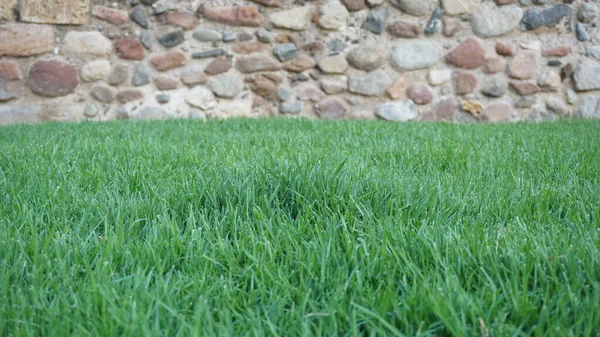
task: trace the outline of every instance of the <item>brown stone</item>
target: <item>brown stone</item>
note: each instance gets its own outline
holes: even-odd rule
[[[432,90],[429,86],[421,84],[414,84],[409,86],[406,91],[407,97],[411,99],[415,103],[421,105],[425,105],[431,103],[434,94]]]
[[[121,38],[115,43],[116,51],[117,55],[121,58],[131,60],[143,60],[145,56],[144,48],[140,41],[136,39],[126,38]]]
[[[129,16],[128,12],[104,6],[94,6],[91,14],[100,19],[107,21],[112,24],[119,25],[125,23],[129,21]]]
[[[406,90],[408,86],[408,84],[402,79],[398,79],[391,87],[386,90],[386,93],[390,99],[395,100],[397,100],[406,96]]]
[[[345,5],[348,10],[348,11],[353,12],[361,10],[367,7],[366,6],[365,0],[341,0],[341,2]]]
[[[462,105],[462,109],[467,112],[468,112],[474,116],[477,116],[482,112],[483,108],[482,104],[480,102],[472,100],[467,100],[469,101],[464,101]]]
[[[295,39],[296,40],[294,36],[290,34],[280,34],[275,38],[278,43],[295,43]]]
[[[184,66],[187,61],[186,57],[183,53],[179,52],[171,52],[158,56],[152,57],[150,61],[156,70],[161,71],[161,72]]]
[[[19,97],[19,93],[17,91],[13,90],[15,86],[16,85],[11,85],[16,83],[17,82],[10,83],[4,79],[0,78],[0,103],[15,99]]]
[[[447,55],[447,61],[451,64],[457,67],[467,69],[475,69],[479,67],[484,64],[485,58],[485,51],[477,41],[477,40],[470,38],[463,42],[457,47]]]
[[[474,92],[477,86],[477,80],[475,76],[471,73],[464,71],[457,71],[455,81],[456,95],[463,95],[468,94]]]
[[[154,83],[157,89],[160,90],[165,91],[170,90],[174,90],[178,88],[179,83],[178,79],[171,76],[166,76],[162,75],[164,76],[159,76],[154,78]]]
[[[30,88],[33,92],[43,96],[54,97],[65,96],[75,91],[79,83],[78,76],[76,69],[69,64],[59,60],[41,60],[34,63],[30,68],[28,84]]]
[[[170,12],[166,14],[168,23],[178,26],[186,30],[191,30],[195,28],[198,24],[198,19],[193,14],[186,12]]]
[[[275,71],[280,69],[280,65],[278,61],[268,56],[257,55],[255,56],[250,56],[243,58],[239,58],[236,62],[235,66],[237,70],[243,73],[250,73],[262,71]]]
[[[496,52],[498,55],[512,57],[514,54],[514,48],[512,45],[501,43],[497,43],[495,47]]]
[[[525,50],[516,55],[508,65],[508,75],[514,78],[521,79],[528,79],[536,77],[538,71],[537,68],[537,52],[530,50]]]
[[[296,89],[296,95],[299,100],[306,101],[310,101],[317,102],[323,99],[327,95],[318,88],[312,85],[308,84],[304,84]]]
[[[256,75],[246,78],[245,82],[249,85],[250,89],[258,95],[267,99],[276,97],[278,86],[282,83],[283,79],[279,75],[272,73],[265,73]]]
[[[261,24],[260,14],[257,8],[249,6],[241,6],[237,7],[206,8],[205,7],[203,15],[208,20],[234,26],[238,26],[259,27]]]
[[[0,56],[29,56],[47,53],[53,51],[54,47],[55,37],[53,27],[44,25],[11,23],[0,25]]]
[[[389,34],[395,37],[406,38],[414,38],[418,37],[421,33],[421,29],[419,25],[414,23],[403,21],[395,21],[388,25],[386,29]]]
[[[436,102],[433,106],[431,110],[423,115],[423,120],[430,121],[449,121],[453,120],[458,113],[458,106],[456,102],[453,98],[447,97],[449,98],[444,98]]]
[[[251,54],[259,52],[265,50],[267,45],[263,43],[259,42],[238,42],[240,43],[237,43],[232,47],[232,51],[237,54]]]
[[[189,87],[192,87],[196,85],[202,84],[206,84],[208,81],[208,77],[205,75],[203,70],[195,69],[193,70],[187,70],[182,73],[182,82]]]
[[[315,111],[321,118],[330,119],[339,119],[344,117],[349,110],[349,106],[344,100],[333,97],[322,99],[318,104],[315,105]]]
[[[103,86],[95,86],[90,93],[93,98],[102,103],[112,103],[115,99],[115,94],[113,90],[111,88]]]
[[[442,34],[446,37],[451,37],[466,28],[465,27],[464,24],[457,20],[446,17],[442,18],[443,24]]]
[[[81,25],[88,22],[88,14],[90,10],[90,0],[46,0],[42,1],[38,0],[21,0],[20,13],[21,21],[26,22],[38,23],[61,24]]]
[[[0,60],[0,79],[3,79],[7,81],[13,81],[22,79],[22,75],[21,70],[18,63],[14,61],[4,60]]]
[[[281,4],[280,0],[250,0],[256,3],[260,4],[264,6],[273,7],[280,7],[281,5]]]
[[[506,64],[505,60],[503,58],[494,56],[495,57],[489,57],[485,59],[483,69],[484,72],[489,74],[493,74],[497,73],[502,72],[505,70]]]
[[[325,45],[320,42],[316,41],[314,42],[307,43],[303,45],[302,45],[300,49],[307,52],[313,56],[321,54],[325,49]]]
[[[127,90],[121,91],[117,96],[117,100],[122,104],[123,104],[134,101],[141,100],[145,97],[142,91],[134,89],[129,89]]]
[[[229,59],[221,57],[217,58],[216,58],[205,68],[204,72],[208,75],[217,75],[223,73],[224,73],[230,70],[232,66],[232,61]]]
[[[119,85],[125,82],[129,76],[129,70],[127,66],[122,64],[118,65],[116,65],[112,70],[109,76],[109,84],[115,86]]]
[[[303,55],[297,57],[292,60],[283,63],[282,67],[286,70],[291,72],[300,73],[307,70],[312,69],[316,67],[316,62],[310,57]]]
[[[551,48],[543,51],[542,54],[545,57],[563,57],[567,56],[571,53],[572,49],[571,47],[567,46],[560,46],[558,47]]]
[[[526,96],[531,95],[537,93],[541,90],[539,86],[535,83],[533,82],[523,81],[517,82],[519,81],[512,81],[511,80],[510,85],[518,94],[522,96]]]

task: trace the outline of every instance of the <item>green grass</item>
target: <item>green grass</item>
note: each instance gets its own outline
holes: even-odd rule
[[[569,121],[552,124],[472,125],[262,120],[198,122],[176,121],[160,123],[54,124],[0,127],[0,336],[556,336],[600,336],[600,122]]]

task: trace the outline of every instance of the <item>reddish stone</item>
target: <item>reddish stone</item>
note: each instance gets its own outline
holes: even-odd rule
[[[204,72],[208,75],[217,75],[223,73],[224,73],[230,70],[232,66],[232,63],[230,59],[219,57],[221,58],[216,58],[205,68]]]
[[[232,51],[237,54],[250,54],[260,52],[266,49],[266,44],[258,42],[240,42],[236,44],[232,47]]]
[[[431,110],[423,115],[423,120],[430,121],[446,121],[453,120],[458,113],[458,106],[456,102],[453,98],[445,98],[440,100],[434,104]]]
[[[110,23],[115,25],[119,25],[125,23],[129,21],[129,14],[125,11],[115,9],[104,6],[95,6],[92,11],[93,15],[98,18],[109,22]]]
[[[113,102],[115,98],[115,94],[113,90],[107,87],[103,86],[95,86],[90,93],[93,98],[102,103],[111,103]]]
[[[559,46],[561,47],[556,47],[544,50],[541,54],[545,57],[563,57],[567,56],[571,53],[572,49],[571,47],[567,46]]]
[[[365,0],[341,0],[341,1],[346,7],[350,12],[358,11],[363,9],[367,7],[366,6]]]
[[[17,62],[13,61],[4,60],[0,60],[0,79],[3,79],[7,81],[11,81],[18,80],[22,79],[22,75],[21,70]]]
[[[325,47],[323,43],[319,42],[310,42],[312,43],[307,43],[301,46],[301,50],[305,51],[309,53],[314,56],[322,53],[325,49]]]
[[[406,91],[408,99],[409,97],[415,103],[421,105],[425,105],[430,103],[433,99],[434,94],[430,87],[426,85],[418,84],[409,86]]]
[[[443,23],[443,27],[442,34],[446,37],[451,37],[465,28],[464,24],[457,20],[445,17],[442,19]]]
[[[418,37],[421,33],[421,29],[419,25],[414,23],[402,21],[395,21],[388,25],[386,29],[389,34],[395,37],[408,38],[414,38]]]
[[[404,80],[400,79],[398,79],[391,87],[386,90],[387,95],[390,99],[397,100],[405,96],[407,87],[408,85]]]
[[[320,13],[317,12],[313,13],[313,14],[311,22],[312,20],[312,23],[317,23],[319,19],[319,14]]]
[[[115,45],[117,55],[121,58],[131,60],[143,60],[145,56],[144,48],[140,41],[136,39],[126,38],[122,38],[117,41]]]
[[[55,36],[53,27],[49,25],[26,24],[12,23],[0,25],[0,56],[30,56],[52,52],[54,48]]]
[[[456,90],[456,94],[461,95],[468,94],[474,92],[477,86],[477,81],[476,77],[472,74],[468,72],[464,71],[459,71],[456,73],[455,84]]]
[[[158,56],[153,57],[150,61],[157,71],[167,71],[176,68],[181,67],[185,65],[187,61],[186,57],[183,53],[177,52],[173,52],[165,54]]]
[[[291,72],[300,73],[307,70],[312,69],[316,67],[316,62],[310,57],[303,55],[297,57],[292,60],[283,63],[282,67],[286,70]]]
[[[123,104],[134,101],[140,100],[144,98],[144,95],[142,91],[133,89],[128,89],[130,90],[125,90],[120,92],[117,96],[117,100],[121,103]]]
[[[157,89],[160,90],[166,91],[167,90],[174,90],[178,88],[179,82],[177,79],[171,76],[160,76],[154,78],[154,83]]]
[[[324,92],[317,88],[309,84],[305,84],[297,89],[296,91],[296,95],[299,100],[306,101],[310,101],[317,102],[323,99],[326,95]]]
[[[508,69],[508,75],[514,78],[521,79],[527,79],[536,77],[537,73],[537,52],[530,50],[525,50],[516,55],[509,64]]]
[[[474,69],[479,67],[484,64],[485,58],[485,51],[477,41],[473,38],[469,38],[463,42],[457,47],[447,55],[447,61],[451,64],[457,67],[467,69]]]
[[[484,64],[483,69],[484,73],[493,74],[505,71],[506,63],[504,59],[500,57],[489,57],[487,59],[486,57]]]
[[[69,64],[58,60],[42,60],[34,63],[30,69],[29,76],[29,86],[33,92],[43,96],[54,97],[65,96],[75,91],[79,83],[77,70]]]
[[[280,7],[281,5],[281,4],[280,0],[250,0],[256,3],[260,4],[264,6],[275,7]]]
[[[186,30],[191,30],[195,28],[198,24],[198,19],[193,14],[185,12],[168,12],[167,15],[167,21],[171,24],[178,26]]]
[[[238,7],[207,8],[204,9],[204,17],[208,20],[234,26],[240,26],[259,27],[261,24],[260,14],[257,8],[249,6],[242,6]]]
[[[522,96],[526,96],[531,95],[537,93],[541,90],[539,86],[535,83],[531,82],[523,82],[511,81],[510,84],[513,89],[520,95]]]
[[[343,118],[348,111],[349,111],[349,107],[346,102],[338,98],[333,97],[331,98],[325,98],[315,105],[315,111],[321,118],[330,119],[338,119]]]
[[[267,99],[275,97],[276,95],[279,84],[284,80],[276,74],[270,73],[256,75],[246,78],[245,82],[249,85],[250,89],[258,95]]]
[[[512,57],[514,54],[514,48],[512,45],[500,43],[497,43],[495,47],[496,52],[498,55]]]

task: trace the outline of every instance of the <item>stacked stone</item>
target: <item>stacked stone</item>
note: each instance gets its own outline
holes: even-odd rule
[[[148,0],[113,3],[110,7],[97,0],[50,0],[42,3],[32,0],[9,0],[0,5],[0,124],[49,120],[89,120],[300,116],[330,119],[378,118],[391,121],[432,120],[485,121],[551,120],[568,116],[600,119],[600,6],[595,2],[575,1],[499,0],[321,0],[306,3],[276,0],[220,1],[218,6],[198,0]]]

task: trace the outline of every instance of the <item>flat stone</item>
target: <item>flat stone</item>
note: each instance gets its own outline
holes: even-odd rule
[[[443,98],[436,102],[434,104],[431,110],[423,115],[423,120],[428,121],[451,121],[455,119],[459,112],[458,106],[455,100],[450,97],[446,97],[448,98]]]
[[[281,11],[271,14],[270,17],[271,24],[276,27],[290,30],[295,31],[303,31],[307,29],[311,26],[312,19],[314,11],[314,7],[310,6],[304,6],[302,7],[297,7],[293,9]]]
[[[579,104],[578,109],[579,114],[584,118],[588,119],[593,118],[600,118],[600,95],[587,95],[582,97]],[[0,121],[1,119],[1,113],[0,115]]]
[[[84,54],[96,56],[106,56],[112,53],[112,45],[111,41],[99,32],[85,32],[71,31],[66,34],[63,43],[65,53]]]
[[[325,49],[325,48],[324,44],[318,41],[314,41],[309,43],[304,44],[301,46],[301,50],[305,51],[311,55],[315,56],[321,54],[322,54]]]
[[[478,10],[474,11],[471,17],[471,25],[474,33],[481,38],[488,38],[506,35],[518,28],[523,15],[523,11],[521,8],[509,6],[495,8],[482,6]]]
[[[241,42],[251,41],[253,39],[253,35],[249,33],[245,32],[240,32],[238,36],[238,40]]]
[[[322,99],[318,104],[315,105],[315,111],[321,118],[334,120],[343,118],[347,113],[350,109],[348,105],[344,100],[333,97]]]
[[[137,101],[144,99],[144,95],[142,91],[135,89],[128,89],[122,91],[118,93],[116,97],[118,101],[122,104],[125,104],[130,102]]]
[[[462,95],[469,94],[474,92],[477,86],[477,80],[475,76],[471,73],[464,71],[457,71],[455,81],[455,89],[457,95]]]
[[[424,105],[428,104],[432,102],[434,97],[434,93],[430,87],[426,85],[420,84],[413,84],[408,87],[406,91],[407,97],[411,99],[415,103],[420,105]]]
[[[415,23],[405,21],[397,20],[388,25],[386,29],[389,34],[395,37],[404,38],[414,38],[418,37],[421,33],[421,29],[419,25]]]
[[[344,26],[349,17],[349,13],[347,9],[341,2],[336,0],[325,3],[320,9],[320,13],[318,23],[319,27],[329,30],[338,30]]]
[[[265,50],[267,45],[263,43],[257,42],[240,42],[233,45],[232,50],[234,53],[239,54],[246,55],[261,52]]]
[[[203,110],[207,110],[215,107],[217,103],[214,95],[211,90],[203,86],[196,86],[188,91],[185,96],[185,101],[190,105],[199,108]]]
[[[140,41],[130,38],[121,38],[116,42],[115,46],[117,55],[122,59],[133,60],[143,60],[145,56],[144,48]]]
[[[487,57],[484,62],[483,71],[487,74],[494,74],[499,73],[504,71],[506,67],[506,63],[504,59],[500,57]]]
[[[156,70],[163,72],[166,71],[184,66],[187,62],[186,56],[180,52],[171,52],[158,56],[152,57],[150,61]]]
[[[542,56],[547,57],[563,57],[567,56],[571,53],[572,49],[570,46],[557,46],[559,47],[555,47],[546,49],[542,52]]]
[[[177,89],[179,85],[179,82],[177,78],[170,76],[166,75],[162,75],[154,78],[154,83],[157,89],[162,91],[173,90]]]
[[[406,93],[408,86],[408,84],[403,79],[399,79],[395,81],[393,85],[389,87],[386,91],[387,96],[391,99],[394,100],[402,99],[406,98]]]
[[[142,64],[140,63],[141,64],[136,64],[133,68],[132,84],[135,86],[141,86],[146,85],[150,83],[150,77],[148,69]]]
[[[196,16],[187,12],[173,11],[167,13],[167,22],[171,24],[182,28],[185,30],[191,30],[195,28],[198,24],[198,20]]]
[[[239,6],[237,7],[205,8],[203,14],[207,20],[229,25],[236,26],[259,27],[261,24],[260,14],[256,7],[248,6]]]
[[[195,39],[201,42],[208,42],[221,41],[223,37],[221,33],[215,30],[211,29],[203,28],[197,29],[199,30],[194,31],[192,35],[194,39]]]
[[[69,64],[58,60],[41,60],[36,62],[30,67],[28,85],[33,92],[40,95],[48,97],[55,97],[64,96],[74,92],[79,83],[77,70]]]
[[[144,47],[148,50],[151,50],[153,45],[153,31],[151,30],[144,30],[141,35],[140,37],[140,41]]]
[[[24,22],[55,24],[82,25],[88,23],[88,14],[90,11],[90,0],[45,0],[41,2],[38,0],[20,0],[20,19]]]
[[[544,25],[548,27],[553,27],[557,26],[560,22],[565,21],[566,26],[569,27],[571,26],[572,9],[570,5],[566,4],[556,4],[547,8],[542,12],[544,19]]]
[[[129,76],[129,69],[126,65],[120,64],[115,66],[112,70],[109,75],[109,84],[115,86],[119,85],[125,82]]]
[[[386,56],[387,51],[382,47],[375,45],[371,43],[367,43],[359,46],[350,51],[347,56],[347,62],[354,68],[368,72],[380,68],[386,61]]]
[[[316,62],[310,57],[305,55],[301,55],[293,59],[282,64],[282,68],[288,71],[296,73],[300,73],[305,71],[316,67]]]
[[[452,37],[459,32],[465,29],[465,25],[459,21],[457,20],[446,17],[444,17],[443,19],[442,17],[442,22],[443,26],[442,33],[445,37]]]
[[[566,92],[567,102],[572,105],[577,104],[578,100],[578,97],[574,90],[570,89],[567,89]]]
[[[96,86],[91,90],[90,94],[93,98],[102,103],[108,103],[106,104],[112,103],[115,99],[115,94],[113,90],[111,88],[103,86]]]
[[[452,78],[452,70],[448,69],[434,69],[429,72],[428,76],[428,80],[431,85],[438,86],[450,81]]]
[[[289,103],[285,102],[281,103],[279,109],[281,113],[286,114],[294,115],[298,114],[302,112],[304,108],[304,102],[298,101],[296,102],[291,102]]]
[[[129,21],[129,14],[125,11],[112,8],[104,6],[94,6],[92,11],[92,15],[102,20],[108,21],[110,23],[116,25],[120,25],[125,23]]]
[[[37,55],[52,52],[54,48],[55,36],[53,28],[49,26],[30,24],[7,23],[0,26],[0,56],[12,56],[16,57]]]
[[[411,99],[401,101],[385,103],[379,106],[375,111],[375,115],[380,118],[384,120],[396,122],[404,122],[416,119],[418,117],[418,113],[417,108]]]
[[[274,47],[273,52],[280,62],[288,61],[289,60],[293,59],[298,56],[298,51],[296,47],[293,43],[284,43],[286,44],[281,44]]]
[[[534,30],[540,27],[544,26],[544,17],[541,10],[537,8],[529,8],[524,14],[520,26],[522,31]]]
[[[149,28],[149,24],[148,19],[143,6],[140,5],[135,7],[133,11],[130,13],[130,17],[132,21],[133,21],[141,27],[145,29]]]
[[[208,75],[218,75],[224,73],[228,71],[232,68],[232,63],[230,59],[219,57],[221,58],[216,58],[205,68],[204,72]]]
[[[353,12],[359,11],[366,8],[366,4],[364,0],[341,0],[342,4],[346,7],[348,11]]]
[[[189,87],[191,87],[202,84],[206,84],[208,82],[208,78],[201,67],[191,67],[185,69],[182,73],[181,78],[182,82]]]
[[[242,91],[244,84],[242,80],[239,76],[232,74],[226,74],[213,79],[209,82],[209,86],[215,95],[219,97],[228,98],[234,98]]]
[[[467,69],[475,69],[483,65],[485,60],[485,50],[481,46],[478,41],[472,38],[470,38],[461,43],[461,44],[448,54],[446,58],[449,63],[457,67]]]
[[[0,79],[3,79],[7,81],[13,81],[22,79],[22,73],[19,65],[17,62],[9,60],[0,60]]]
[[[387,88],[391,86],[393,82],[393,80],[387,72],[382,70],[377,70],[362,76],[357,75],[349,77],[349,91],[353,93],[362,95],[367,96],[379,96],[383,94]]]
[[[362,25],[361,28],[372,32],[376,34],[381,34],[384,30],[387,17],[387,9],[383,7],[377,7],[370,10],[368,14],[366,19]]]
[[[527,79],[537,77],[538,69],[537,52],[529,50],[524,50],[515,56],[508,66],[508,75],[514,78],[521,79]]]
[[[469,13],[480,5],[481,2],[476,0],[441,0],[441,4],[443,9],[446,14],[454,16],[456,15],[465,14]]]
[[[536,83],[528,81],[512,81],[511,80],[510,85],[519,95],[524,96],[528,96],[540,92],[540,88]]]
[[[165,47],[167,48],[171,48],[180,44],[184,42],[185,40],[185,33],[183,29],[179,29],[175,31],[174,31],[161,35],[158,39],[161,44]]]
[[[280,65],[278,61],[272,58],[259,55],[252,55],[242,58],[238,58],[235,64],[235,68],[242,73],[251,73],[263,71],[275,71],[280,69]]]
[[[600,89],[600,62],[593,61],[589,60],[584,60],[578,64],[573,75],[574,87],[576,91],[585,91],[596,90]]]
[[[196,52],[191,55],[193,59],[199,59],[216,57],[225,55],[226,53],[227,52],[223,49],[219,48],[217,49],[213,49],[200,52]]]
[[[398,8],[402,11],[408,14],[421,17],[422,16],[428,15],[436,8],[438,4],[438,0],[391,0],[392,5]]]
[[[246,78],[245,81],[253,92],[260,96],[264,98],[269,99],[276,97],[279,85],[282,83],[283,79],[276,74],[270,73],[265,73],[263,74],[259,74],[252,76]]]
[[[494,123],[499,122],[505,122],[510,120],[514,111],[513,110],[511,104],[507,102],[500,102],[498,103],[493,103],[486,106],[483,111],[483,116],[486,121]]]
[[[482,93],[487,96],[496,98],[501,97],[505,95],[508,89],[508,82],[506,78],[502,75],[497,75],[487,79],[483,84],[481,90]]]
[[[293,95],[293,94],[290,90],[286,88],[281,87],[277,89],[277,94],[278,98],[282,101],[287,101],[291,99]]]
[[[140,109],[139,109],[134,116],[135,121],[136,120],[143,120],[147,121],[152,120],[165,120],[169,118],[168,112],[163,109],[155,107],[144,107]]]
[[[111,70],[111,66],[110,61],[106,60],[95,60],[97,61],[92,61],[83,66],[81,70],[81,77],[82,81],[86,82],[90,82],[102,80],[106,80],[109,75]]]
[[[398,70],[402,71],[428,68],[438,63],[441,58],[441,48],[438,43],[428,40],[415,40],[400,43],[393,46],[391,50],[390,59],[391,65]]]
[[[343,55],[336,55],[321,59],[318,63],[318,67],[325,73],[332,74],[343,74],[348,68],[348,63]]]
[[[332,75],[326,76],[321,77],[319,81],[321,89],[326,93],[330,95],[342,93],[346,91],[348,87],[348,78],[343,75]]]

